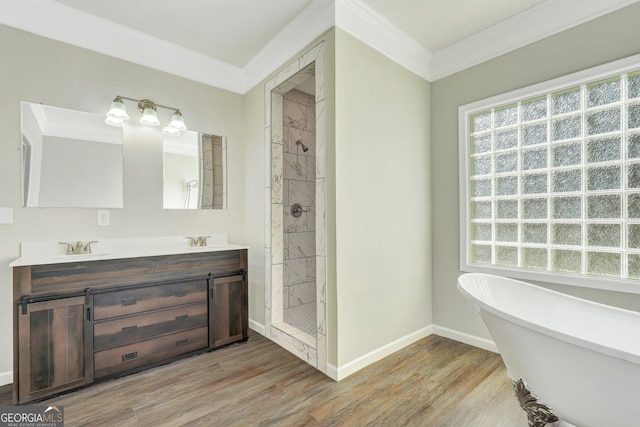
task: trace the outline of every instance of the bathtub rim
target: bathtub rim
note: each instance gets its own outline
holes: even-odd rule
[[[594,341],[582,338],[523,319],[498,308],[484,301],[465,288],[463,283],[469,278],[475,276],[482,276],[490,279],[495,278],[515,283],[521,286],[532,288],[537,292],[547,293],[557,298],[575,301],[591,306],[604,307],[608,310],[629,314],[637,318],[640,325],[640,313],[633,311],[577,297],[512,278],[492,274],[471,272],[461,274],[457,280],[457,287],[460,292],[473,303],[478,311],[484,310],[507,321],[568,343],[609,356],[640,365],[640,353],[627,351],[620,348],[607,346]],[[500,350],[496,342],[496,347]]]
[[[582,288],[596,289],[596,290],[617,292],[640,295],[640,287],[635,284],[639,279],[626,278],[626,279],[607,276],[600,276],[566,272],[520,268],[488,264],[475,264],[460,260],[460,271],[464,273],[479,273],[532,282],[538,282]]]

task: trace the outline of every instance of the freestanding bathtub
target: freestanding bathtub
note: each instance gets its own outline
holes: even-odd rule
[[[459,276],[458,289],[473,302],[487,326],[503,359],[514,385],[521,378],[542,403],[529,403],[536,409],[544,402],[560,420],[560,424],[569,423],[579,427],[640,426],[640,313],[592,302],[519,281],[487,274],[470,273]],[[532,413],[523,407],[528,412],[530,425],[545,425],[532,423]],[[522,407],[524,398],[518,396]]]

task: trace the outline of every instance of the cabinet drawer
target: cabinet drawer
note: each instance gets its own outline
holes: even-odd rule
[[[188,352],[195,351],[207,347],[208,343],[208,327],[194,329],[139,342],[133,344],[94,353],[95,379],[101,378],[172,358]]]
[[[201,303],[192,305],[166,309],[102,322],[94,324],[94,350],[99,351],[148,339],[158,336],[207,325],[207,303]]]
[[[99,320],[107,318],[131,314],[180,305],[207,301],[207,279],[202,279],[195,280],[136,288],[137,289],[121,290],[97,294],[94,297],[94,320]]]

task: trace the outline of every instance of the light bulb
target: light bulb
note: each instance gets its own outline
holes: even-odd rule
[[[111,126],[119,127],[123,127],[123,121],[130,119],[126,111],[126,108],[121,98],[118,95],[113,101],[105,119],[105,123]]]
[[[156,111],[151,108],[145,108],[143,112],[143,114],[140,120],[140,123],[143,124],[151,126],[156,126],[160,125],[160,122],[157,117]]]
[[[183,116],[179,110],[176,110],[172,116],[171,119],[170,124],[169,122],[168,127],[173,128],[179,131],[183,131],[187,130],[186,125],[185,125]]]

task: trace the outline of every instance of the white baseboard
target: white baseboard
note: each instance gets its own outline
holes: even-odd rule
[[[448,328],[432,324],[398,339],[353,360],[342,366],[338,367],[328,362],[327,367],[326,375],[335,381],[339,381],[345,378],[363,368],[421,339],[433,334],[487,350],[495,353],[499,353],[497,347],[493,341]],[[255,321],[250,318],[249,325],[251,329],[263,335],[265,334],[265,329],[264,325]]]
[[[0,386],[9,384],[13,383],[13,371],[6,371],[8,372],[4,372],[0,373]]]
[[[264,336],[265,334],[265,326],[262,324],[252,319],[249,319],[249,328],[260,334]]]
[[[327,369],[325,373],[328,377],[335,381],[339,381],[338,376],[338,368],[334,365],[327,363]]]
[[[494,342],[490,340],[465,333],[437,325],[433,325],[433,334],[446,338],[461,342],[470,345],[490,351],[498,354],[499,352]]]
[[[345,378],[363,368],[411,344],[432,334],[433,332],[433,325],[429,325],[419,330],[398,339],[370,352],[351,361],[346,364],[339,367],[328,365],[328,370],[335,371],[335,376],[328,374],[331,378],[339,381]]]
[[[366,354],[344,365],[339,367],[329,364],[327,366],[327,375],[334,380],[339,381],[363,368],[411,344],[432,334],[460,342],[490,351],[495,353],[499,353],[497,347],[493,341],[433,324],[398,339]]]

